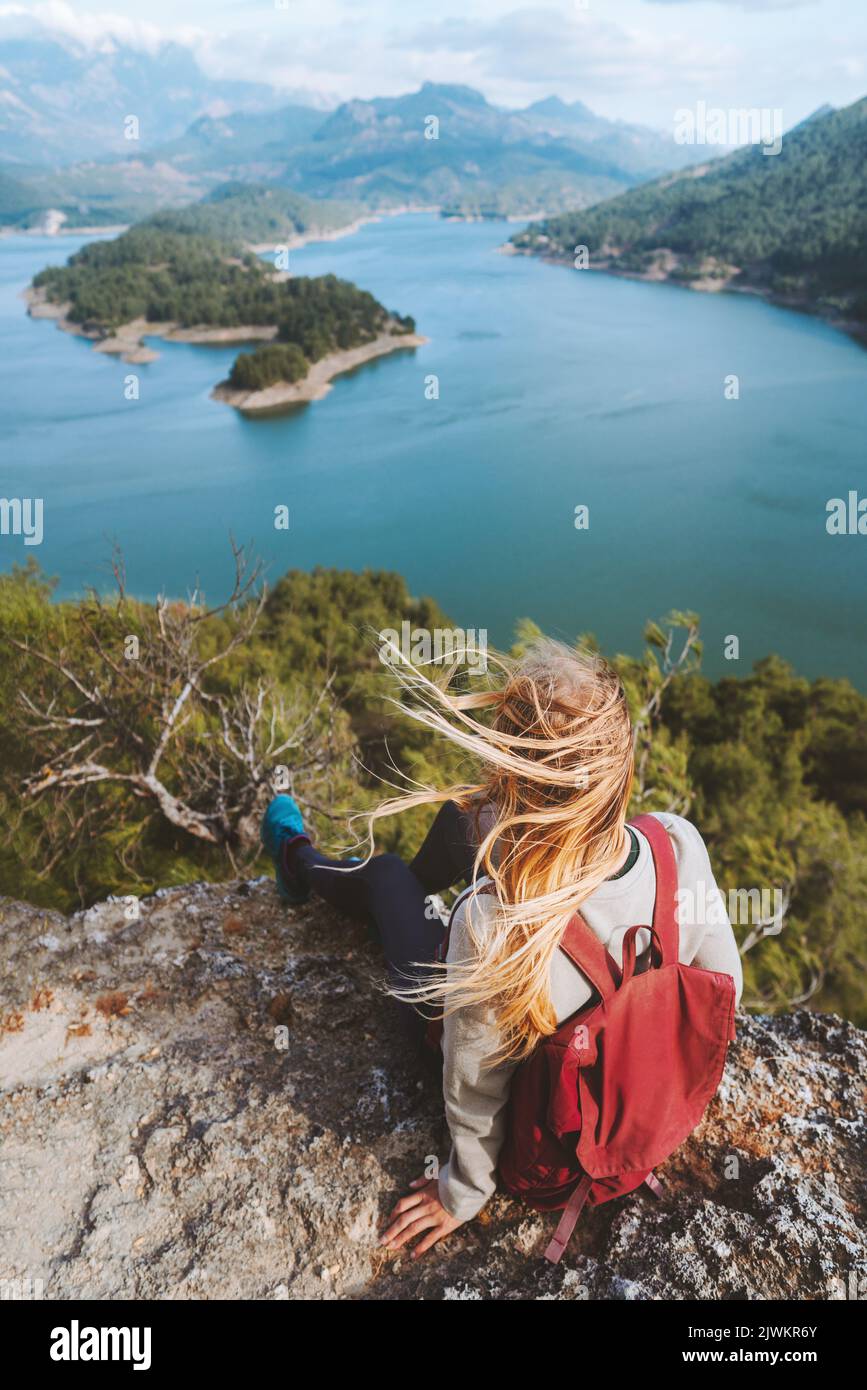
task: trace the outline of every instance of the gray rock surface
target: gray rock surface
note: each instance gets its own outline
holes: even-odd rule
[[[279,905],[270,881],[169,889],[137,904],[111,901],[69,918],[2,899],[0,905],[0,1281],[42,1281],[44,1298],[447,1299],[828,1299],[867,1295],[867,1259],[863,1239],[867,1035],[834,1016],[742,1017],[721,1090],[701,1127],[662,1170],[666,1197],[633,1196],[586,1213],[559,1268],[539,1259],[554,1223],[503,1197],[418,1262],[381,1253],[375,1239],[382,1218],[431,1155],[445,1156],[447,1140],[436,1079],[421,1070],[403,1041],[389,1001],[381,996],[379,959],[364,930],[313,904],[291,911]]]

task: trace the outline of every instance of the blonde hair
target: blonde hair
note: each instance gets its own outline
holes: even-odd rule
[[[633,774],[633,738],[625,694],[617,673],[598,656],[546,638],[536,638],[515,658],[488,652],[488,688],[461,694],[451,689],[454,666],[434,680],[394,649],[384,655],[409,699],[392,701],[401,711],[469,753],[481,771],[480,779],[439,791],[427,788],[387,801],[367,816],[371,850],[375,820],[416,806],[454,800],[466,811],[475,811],[480,836],[472,895],[466,902],[466,918],[472,949],[467,960],[430,967],[428,981],[391,991],[408,1002],[438,1006],[447,1014],[466,1007],[492,1009],[502,1041],[494,1061],[523,1058],[557,1025],[549,993],[550,964],[568,922],[576,909],[616,868],[623,855],[625,822]],[[482,932],[474,929],[475,901],[481,876],[488,874],[496,891],[496,910]],[[493,824],[482,832],[479,812],[489,806]]]

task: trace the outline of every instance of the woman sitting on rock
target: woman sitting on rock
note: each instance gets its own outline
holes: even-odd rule
[[[301,903],[311,891],[340,911],[375,924],[388,966],[392,989],[421,1036],[431,1015],[442,1016],[443,1086],[452,1153],[435,1179],[418,1178],[395,1207],[381,1242],[393,1251],[419,1236],[415,1257],[480,1212],[504,1173],[504,1146],[522,1111],[508,1106],[515,1075],[549,1041],[557,1060],[571,1056],[561,1037],[587,1049],[588,1079],[599,1072],[601,1020],[608,1019],[608,1061],[632,1047],[628,1064],[638,1083],[622,1082],[615,1102],[609,1077],[594,1113],[596,1143],[604,1128],[611,1149],[626,1105],[673,1109],[666,1154],[690,1131],[718,1083],[742,978],[738,952],[702,839],[691,823],[669,812],[626,821],[633,774],[633,734],[621,679],[604,661],[541,638],[518,660],[489,656],[498,673],[493,688],[457,695],[413,667],[397,668],[416,719],[465,750],[482,772],[476,781],[438,793],[424,791],[387,802],[369,820],[422,804],[443,804],[410,865],[388,853],[364,861],[328,859],[311,844],[294,800],[276,796],[263,819],[262,840],[274,860],[279,892],[290,903]],[[512,1141],[509,1185],[537,1206],[572,1209],[570,1230],[587,1195],[593,1203],[654,1180],[645,1159],[653,1115],[636,1120],[644,1148],[625,1177],[607,1178],[597,1151],[595,1175],[535,1163],[523,1178]],[[430,897],[463,882],[470,885],[454,905],[448,934]],[[567,1147],[572,1162],[583,1119],[576,1115]],[[692,1107],[696,1114],[676,1108],[680,1081]],[[670,1085],[661,1103],[649,1094],[657,1085]],[[595,1136],[587,1130],[578,1149],[579,1160]],[[588,1022],[570,1032],[576,1016]],[[617,1113],[608,1124],[605,1103]]]

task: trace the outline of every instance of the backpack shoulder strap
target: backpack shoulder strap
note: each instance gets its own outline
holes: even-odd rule
[[[660,942],[663,963],[676,963],[679,958],[679,932],[676,913],[677,873],[675,856],[669,835],[659,820],[650,814],[640,814],[629,823],[648,839],[654,864],[656,885],[652,924]],[[567,925],[559,946],[579,971],[585,975],[603,1000],[608,998],[617,990],[622,977],[620,967],[580,914],[576,912]],[[473,891],[472,886],[463,892],[455,903],[449,921],[449,930],[456,907]],[[476,891],[491,893],[496,891],[489,881]]]
[[[602,1000],[606,1000],[614,994],[620,983],[621,971],[616,961],[579,913],[575,913],[567,925],[559,946],[576,968],[588,978]]]
[[[679,959],[679,931],[676,911],[678,882],[676,861],[673,847],[667,830],[653,814],[639,814],[629,824],[641,832],[649,842],[655,870],[656,888],[652,924],[660,942],[664,964],[676,964]]]

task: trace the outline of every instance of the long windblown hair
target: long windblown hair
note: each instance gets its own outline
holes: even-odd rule
[[[462,1007],[491,1010],[502,1041],[494,1061],[523,1058],[557,1026],[548,988],[551,963],[566,926],[578,906],[615,870],[624,853],[624,829],[633,773],[633,737],[625,694],[617,673],[600,657],[545,638],[536,638],[514,659],[489,651],[487,688],[471,693],[454,693],[449,670],[434,679],[394,650],[385,654],[406,695],[394,703],[405,713],[467,752],[479,779],[438,791],[427,788],[387,801],[367,816],[371,849],[375,820],[413,807],[454,799],[463,810],[475,813],[479,837],[472,896],[467,903],[467,921],[472,950],[467,960],[428,968],[428,977],[419,984],[392,991],[410,1003],[437,1007],[447,1014]],[[480,879],[487,874],[496,890],[493,926],[474,911]]]

